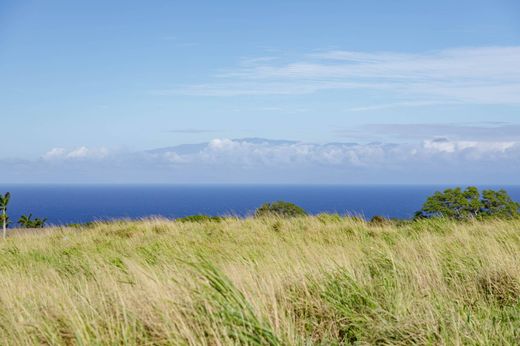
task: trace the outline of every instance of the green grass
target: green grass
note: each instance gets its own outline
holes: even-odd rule
[[[520,220],[459,223],[445,220],[372,223],[336,215],[319,216],[285,219],[277,218],[167,221],[159,219],[134,222],[126,221],[43,230],[39,233],[15,235],[0,243],[0,344],[96,345],[266,345],[425,344],[512,345],[520,343]]]

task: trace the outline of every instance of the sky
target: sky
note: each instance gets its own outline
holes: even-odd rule
[[[182,1],[28,1],[0,0],[0,127],[4,144],[0,146],[0,182],[22,183],[224,183],[399,184],[519,184],[520,169],[520,2],[512,0],[464,1]]]

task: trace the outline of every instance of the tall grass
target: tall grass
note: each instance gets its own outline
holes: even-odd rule
[[[356,218],[323,216],[289,219],[225,219],[218,222],[177,222],[159,219],[103,223],[77,228],[53,228],[42,233],[14,235],[0,244],[0,345],[38,344],[59,345],[125,344],[192,345],[317,345],[366,344],[520,344],[520,221],[459,223],[443,220],[396,224],[370,224]]]

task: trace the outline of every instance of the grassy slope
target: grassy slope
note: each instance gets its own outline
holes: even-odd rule
[[[428,221],[400,226],[375,226],[347,218],[342,219],[324,216],[287,220],[266,219],[229,220],[219,223],[180,223],[163,220],[101,224],[81,229],[55,229],[40,235],[19,235],[0,243],[0,344],[186,344],[198,345],[257,344],[346,344],[355,342],[370,344],[514,344],[520,342],[520,221],[511,221],[459,224],[446,221]]]

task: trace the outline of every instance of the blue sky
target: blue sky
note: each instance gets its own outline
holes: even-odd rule
[[[152,1],[5,1],[0,1],[0,116],[4,146],[0,146],[0,179],[7,182],[159,182],[182,183],[257,182],[346,183],[516,183],[520,172],[520,3],[516,1],[247,1]]]

